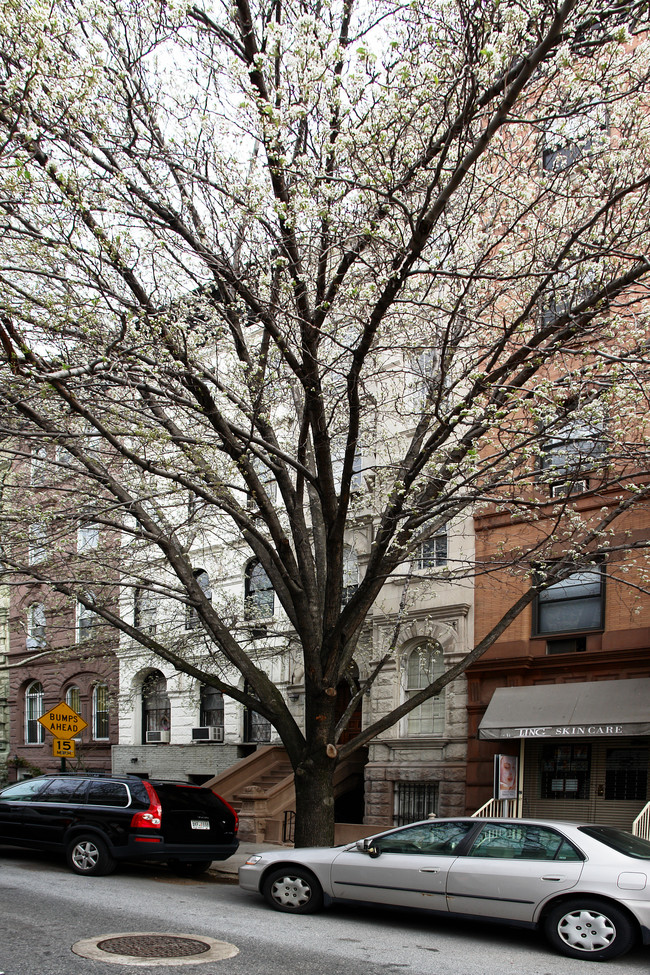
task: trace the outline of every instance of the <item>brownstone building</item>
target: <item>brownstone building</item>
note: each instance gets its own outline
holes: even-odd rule
[[[517,796],[510,810],[519,815],[594,821],[630,828],[650,799],[650,598],[646,593],[647,556],[628,547],[649,537],[648,511],[644,507],[621,518],[611,539],[612,556],[582,566],[538,595],[467,674],[469,719],[467,801],[470,812],[478,809],[495,795],[495,754],[514,758],[517,766]],[[478,577],[475,592],[476,641],[480,639],[529,585],[511,559],[511,568]],[[485,512],[475,519],[477,563],[494,563],[497,551],[505,566],[509,555],[531,541],[531,534],[544,525],[514,524],[506,513]],[[581,496],[567,499],[583,519],[613,503],[612,492],[588,491],[589,484],[580,484]]]

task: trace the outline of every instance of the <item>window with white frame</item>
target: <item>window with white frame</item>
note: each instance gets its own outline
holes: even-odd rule
[[[99,539],[99,525],[92,523],[80,525],[77,531],[77,549],[78,553],[84,553],[98,549]]]
[[[159,741],[164,739],[157,733],[160,733],[168,738],[171,726],[171,708],[170,701],[167,691],[167,680],[160,671],[153,671],[145,679],[142,686],[143,741],[147,743],[147,736],[155,736]]]
[[[38,523],[32,523],[29,527],[29,535],[28,560],[30,565],[37,565],[46,561],[48,553],[47,548],[47,533],[45,525]]]
[[[200,689],[200,725],[203,727],[209,727],[224,728],[224,701],[223,694],[216,688],[206,685],[202,685]]]
[[[266,619],[273,616],[275,607],[275,595],[271,581],[264,568],[258,560],[253,560],[247,564],[245,571],[245,619],[250,620]]]
[[[359,571],[358,558],[354,548],[345,545],[343,554],[342,605],[345,606],[350,600],[358,589],[359,583]]]
[[[541,459],[541,468],[544,480],[549,482],[552,496],[562,496],[579,493],[588,490],[590,476],[606,456],[607,448],[603,424],[574,418],[546,439]]]
[[[39,446],[33,445],[31,449],[30,466],[30,483],[34,486],[40,486],[44,484],[46,480],[47,458],[47,448],[43,446]]]
[[[134,626],[144,634],[153,635],[156,631],[158,600],[156,593],[145,587],[137,587],[134,592]]]
[[[73,684],[72,686],[68,687],[65,694],[65,702],[76,714],[81,715],[81,691],[79,687]]]
[[[42,744],[44,740],[44,729],[38,720],[42,716],[44,707],[44,693],[42,684],[38,681],[32,681],[25,690],[25,744]]]
[[[31,650],[44,648],[46,645],[46,620],[45,607],[43,603],[32,603],[28,608],[27,614],[26,647]]]
[[[448,562],[448,529],[446,524],[438,529],[434,535],[420,543],[417,550],[416,569],[420,570],[424,570],[446,566]]]
[[[109,692],[107,684],[103,683],[98,683],[94,685],[92,695],[92,734],[94,740],[108,740],[109,736]]]
[[[546,127],[543,137],[542,154],[542,167],[545,172],[555,173],[564,172],[580,161],[588,161],[598,150],[607,146],[609,142],[609,124],[605,105],[596,105],[581,111],[573,111],[555,119]]]
[[[77,622],[77,642],[81,643],[91,638],[93,629],[97,623],[97,619],[96,615],[91,608],[83,603],[81,600],[77,600],[76,612]],[[95,601],[93,593],[89,591],[84,596],[92,605]]]
[[[194,576],[206,600],[211,602],[212,596],[210,579],[208,573],[204,569],[200,568],[194,570]],[[186,617],[186,629],[190,630],[198,627],[200,622],[199,616],[196,607],[189,605]]]
[[[442,647],[435,641],[427,641],[419,644],[410,651],[406,660],[406,696],[409,700],[444,673],[444,665]],[[409,713],[407,717],[407,735],[412,736],[438,736],[443,734],[445,729],[445,687],[437,696],[429,699]]]

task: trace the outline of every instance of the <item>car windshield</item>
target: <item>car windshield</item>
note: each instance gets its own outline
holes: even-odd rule
[[[596,839],[620,853],[639,859],[650,860],[650,841],[623,830],[607,826],[581,826],[579,830]]]

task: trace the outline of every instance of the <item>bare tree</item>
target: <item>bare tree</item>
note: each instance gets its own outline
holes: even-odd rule
[[[484,652],[540,590],[616,546],[640,545],[616,534],[617,519],[632,505],[646,503],[647,307],[649,207],[647,5],[619,0],[594,7],[583,0],[490,3],[454,0],[417,4],[235,0],[201,8],[117,0],[91,5],[62,0],[29,13],[10,0],[2,16],[0,266],[2,435],[15,472],[4,516],[3,558],[8,572],[49,586],[144,649],[262,714],[277,728],[295,769],[298,844],[332,840],[335,764],[437,693]],[[389,580],[408,579],[420,551],[448,522],[486,504],[555,524],[517,555],[527,591],[461,663],[343,745],[346,720],[383,665],[354,685],[350,708],[337,721],[336,688],[351,670],[368,614]],[[242,614],[230,570],[255,559],[281,607],[280,638]],[[305,682],[305,721],[301,728],[269,674],[265,655],[286,641],[299,646]],[[365,572],[354,592],[345,587],[345,546],[360,524],[368,526]],[[582,518],[572,500],[587,490],[603,494],[603,507]],[[223,567],[208,591],[198,570],[207,550]],[[39,462],[47,468],[48,500],[34,507]],[[101,527],[102,544],[78,545],[77,527]],[[150,626],[153,599],[169,607],[165,626]],[[458,576],[490,568],[460,563],[447,571]],[[123,612],[129,593],[138,593],[139,613]]]

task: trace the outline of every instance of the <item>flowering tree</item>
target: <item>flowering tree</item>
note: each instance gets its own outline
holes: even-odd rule
[[[259,712],[277,728],[295,769],[298,844],[333,838],[332,776],[336,763],[434,695],[488,648],[540,589],[615,548],[641,546],[615,530],[628,508],[647,501],[646,413],[649,149],[647,14],[643,2],[607,2],[597,11],[583,0],[392,2],[241,0],[186,7],[177,3],[61,0],[29,7],[7,0],[2,11],[0,95],[2,430],[14,472],[5,510],[4,565],[18,577],[48,585],[142,648]],[[344,725],[383,664],[356,683],[345,715],[336,713],[336,689],[351,671],[366,618],[388,580],[408,579],[418,554],[446,523],[489,503],[544,526],[517,555],[518,570],[530,580],[525,593],[464,661],[343,745]],[[227,576],[252,557],[272,589],[304,668],[305,722],[300,728],[264,664],[271,631],[251,625]],[[353,590],[345,582],[345,549],[360,524],[368,525],[364,576]],[[209,590],[196,564],[206,550],[222,561]],[[574,496],[597,490],[605,500],[587,516],[576,511]],[[165,626],[151,626],[154,599],[170,608]],[[121,611],[129,591],[141,600],[136,615]],[[43,504],[33,505],[41,476],[50,490]],[[476,572],[474,564],[458,564],[449,575]]]

